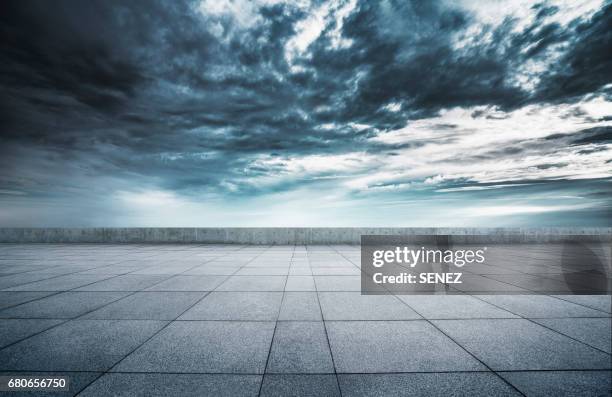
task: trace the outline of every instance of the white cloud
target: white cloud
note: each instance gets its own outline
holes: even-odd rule
[[[352,12],[356,6],[356,0],[349,0],[341,2],[331,1],[325,2],[316,8],[309,10],[308,17],[297,22],[295,26],[296,34],[287,43],[285,47],[285,58],[289,64],[298,69],[292,69],[299,72],[299,65],[293,65],[295,58],[306,55],[308,47],[323,34],[326,28],[331,27],[327,33],[330,40],[331,48],[336,49],[349,47],[352,43],[352,41],[342,36],[342,28],[345,20]]]
[[[121,202],[129,205],[133,205],[151,207],[159,207],[176,206],[181,204],[181,199],[173,192],[157,190],[148,190],[144,191],[119,191],[115,194],[117,199]]]
[[[494,217],[515,215],[524,214],[534,214],[552,212],[557,212],[583,210],[590,208],[593,204],[574,204],[570,205],[505,205],[483,206],[468,208],[463,208],[467,217]]]
[[[435,192],[442,193],[458,192],[469,191],[477,191],[497,189],[520,186],[527,186],[531,184],[516,183],[518,184],[489,185],[477,186],[467,186],[451,188],[439,189]]]
[[[480,24],[497,26],[503,22],[505,18],[513,18],[517,21],[513,32],[519,32],[534,22],[537,11],[532,8],[535,3],[530,0],[492,0],[484,2],[477,0],[463,0],[459,2],[462,7],[472,13]],[[552,0],[546,2],[545,5],[558,7],[559,9],[554,15],[548,16],[544,19],[547,22],[555,22],[565,26],[577,18],[587,18],[602,7],[604,0],[583,0],[579,1],[571,0]],[[458,2],[448,1],[449,4],[456,5]]]
[[[412,181],[424,181],[428,184],[437,184],[446,180],[465,180],[490,183],[534,179],[584,179],[608,177],[612,176],[612,170],[607,162],[612,153],[612,145],[599,144],[576,147],[553,141],[541,141],[536,145],[534,140],[554,134],[571,134],[579,130],[600,126],[612,125],[612,123],[597,121],[609,108],[609,103],[599,96],[575,105],[541,106],[531,105],[508,113],[486,108],[457,108],[444,111],[437,117],[411,122],[404,128],[379,134],[371,141],[407,147],[395,150],[396,156],[381,156],[381,165],[374,171],[345,182],[349,188],[363,190],[369,187]],[[587,115],[577,115],[571,112],[577,105]],[[485,112],[481,117],[472,118],[474,111]],[[591,153],[579,152],[583,149],[596,149]]]
[[[397,102],[391,102],[384,106],[383,109],[392,112],[397,112],[401,110],[401,103]]]
[[[328,3],[324,3],[320,7],[316,9],[306,18],[296,23],[295,30],[297,31],[296,35],[287,42],[285,49],[285,57],[288,63],[292,64],[295,57],[304,53],[310,44],[312,44],[320,35],[326,24],[326,17],[330,11]]]
[[[328,173],[337,173],[337,174],[358,172],[361,170],[371,169],[378,161],[377,156],[361,152],[356,152],[347,154],[331,155],[318,155],[296,156],[287,158],[271,157],[267,156],[261,157],[251,164],[256,167],[268,168],[281,170],[279,175],[290,175],[302,177]]]
[[[196,11],[201,15],[208,20],[208,30],[217,37],[221,37],[225,33],[223,25],[217,19],[224,18],[231,18],[233,22],[232,27],[239,29],[250,29],[264,22],[260,12],[261,7],[287,2],[286,0],[200,0],[196,5]],[[291,4],[299,5],[300,1]]]
[[[499,26],[507,20],[512,20],[514,24],[511,33],[520,33],[535,23],[538,10],[533,8],[535,2],[528,0],[494,0],[490,1],[464,0],[458,3],[473,16],[475,21],[464,31],[459,32],[454,38],[454,49],[462,49],[474,46],[482,46],[492,42],[495,38],[491,29]],[[515,73],[508,82],[525,90],[533,90],[539,82],[539,76],[557,62],[568,48],[567,43],[559,43],[548,46],[537,58],[531,59],[519,65],[513,65]],[[559,24],[563,29],[576,19],[587,20],[604,5],[604,0],[585,0],[581,1],[567,0],[552,0],[546,2],[545,6],[558,6],[558,11],[552,15],[544,16],[539,23],[539,28],[551,23]],[[526,53],[532,46],[537,46],[540,42],[535,42],[522,50]],[[455,1],[448,4],[457,5]]]
[[[342,36],[342,29],[344,24],[344,20],[352,13],[355,8],[357,4],[357,0],[347,0],[344,4],[337,8],[335,12],[332,13],[331,17],[335,23],[329,34],[332,49],[346,48],[352,46],[352,40],[346,38]]]

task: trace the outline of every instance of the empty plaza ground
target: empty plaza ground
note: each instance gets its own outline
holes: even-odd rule
[[[469,288],[456,295],[360,295],[360,247],[347,245],[301,246],[123,244],[0,244],[0,375],[60,375],[70,377],[70,391],[57,395],[194,396],[286,396],[455,395],[512,396],[611,395],[611,308],[609,295],[564,295],[555,290],[563,271],[555,264],[540,260],[479,269],[472,277],[482,277],[521,295],[471,294]],[[530,294],[532,285],[550,287],[550,294]],[[508,247],[508,255],[525,255],[525,249]],[[5,395],[41,395],[34,392]]]

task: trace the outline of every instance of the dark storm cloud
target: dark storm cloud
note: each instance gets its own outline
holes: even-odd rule
[[[287,57],[287,43],[298,34],[296,23],[309,17],[309,13],[291,4],[263,5],[241,20],[228,13],[199,12],[197,2],[31,1],[5,1],[0,4],[0,30],[1,134],[6,143],[0,150],[6,153],[53,153],[55,161],[72,170],[78,162],[86,176],[114,176],[154,184],[171,190],[225,190],[230,180],[240,189],[254,189],[246,181],[249,176],[282,173],[282,167],[251,164],[254,156],[291,156],[342,153],[356,148],[373,153],[419,146],[421,142],[399,144],[371,143],[368,139],[382,131],[404,127],[408,121],[436,115],[440,109],[484,105],[510,110],[529,103],[575,100],[597,91],[610,82],[610,4],[586,21],[577,21],[564,26],[545,20],[559,11],[544,4],[533,7],[537,17],[528,27],[515,32],[516,21],[508,18],[496,26],[485,26],[471,44],[456,48],[456,37],[478,22],[470,12],[446,2],[360,2],[343,23],[339,33],[350,46],[334,45],[332,32],[340,22],[330,22],[302,54]],[[516,72],[527,61],[546,57],[548,48],[565,42],[569,49],[531,91],[513,82]],[[19,178],[19,167],[41,167],[40,163],[3,155],[2,186],[17,183],[27,190],[34,182],[56,184],[56,176],[34,168],[29,178]],[[451,125],[438,128],[453,130]]]
[[[565,140],[569,142],[567,143],[572,145],[595,144],[603,144],[612,142],[612,127],[608,126],[597,127],[576,131],[570,135],[566,134],[556,134],[550,135],[544,138],[546,140]]]
[[[533,7],[537,15],[533,23],[519,32],[512,31],[518,21],[508,18],[498,26],[488,26],[480,32],[480,36],[492,35],[492,40],[463,48],[454,48],[452,38],[474,22],[471,16],[458,9],[445,8],[434,2],[416,3],[404,2],[390,3],[394,5],[392,12],[381,15],[379,3],[364,3],[345,25],[345,35],[355,41],[354,47],[340,52],[327,50],[323,42],[313,56],[312,64],[317,71],[328,71],[324,76],[343,76],[349,70],[366,70],[370,73],[347,102],[336,105],[343,109],[341,121],[359,120],[372,123],[383,128],[397,127],[407,118],[417,118],[435,114],[438,110],[455,106],[489,105],[509,110],[530,103],[565,100],[597,91],[610,82],[612,74],[610,48],[612,33],[612,4],[605,7],[586,22],[572,22],[569,27],[562,27],[558,22],[544,22],[543,18],[557,13],[557,8],[539,4]],[[557,43],[564,43],[570,47],[566,54],[542,76],[542,80],[534,90],[523,89],[512,80],[525,62],[545,59],[549,54],[545,51]],[[390,102],[403,103],[401,114],[389,114],[380,108]],[[395,30],[393,35],[384,29],[390,23]],[[320,98],[329,98],[329,94],[322,94]]]
[[[337,57],[335,61],[336,68],[328,74],[333,76],[337,70],[346,71],[354,67],[368,71],[368,78],[361,82],[354,96],[346,102],[343,114],[345,121],[355,119],[389,128],[401,126],[407,117],[414,118],[429,116],[444,107],[482,105],[508,105],[517,103],[523,96],[521,90],[506,84],[504,80],[508,73],[508,63],[496,57],[495,48],[479,47],[456,51],[452,48],[451,37],[467,26],[469,17],[458,10],[447,10],[433,2],[425,2],[414,4],[401,2],[382,16],[375,3],[364,4],[350,19],[345,28],[346,35],[355,40],[354,46],[361,50],[349,49],[350,55]],[[391,102],[402,103],[402,112],[395,115],[380,108]],[[393,24],[390,29],[397,29],[394,33],[384,29],[390,18]],[[335,64],[321,54],[320,64]]]
[[[608,3],[587,21],[574,23],[572,29],[564,34],[559,34],[563,39],[567,38],[570,49],[555,64],[551,70],[545,73],[535,95],[536,100],[553,101],[579,97],[600,90],[612,80],[612,33],[612,3]]]
[[[571,142],[572,144],[577,145],[593,143],[598,144],[608,143],[612,143],[612,127],[597,127],[589,129],[580,131],[579,134],[575,134]]]

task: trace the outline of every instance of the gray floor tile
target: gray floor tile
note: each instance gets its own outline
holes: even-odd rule
[[[76,317],[127,296],[128,292],[64,292],[37,300],[16,306],[0,311],[0,318],[72,318]]]
[[[201,266],[190,269],[180,275],[224,275],[228,276],[234,274],[241,266]]]
[[[0,348],[37,333],[49,328],[60,323],[65,320],[19,319],[4,319],[0,321]]]
[[[528,396],[539,397],[553,396],[557,397],[590,396],[610,396],[612,388],[612,373],[608,371],[547,371],[543,372],[501,372],[500,375],[502,376],[523,393]]]
[[[322,316],[316,292],[285,292],[283,299],[279,317],[278,319],[282,321],[286,320],[303,321],[322,321]]]
[[[455,372],[487,369],[451,339],[416,315],[422,314],[433,320],[467,319],[454,338],[492,363],[515,371],[502,373],[528,395],[598,395],[610,388],[610,371],[572,371],[591,367],[610,368],[610,355],[596,349],[610,351],[610,325],[611,301],[609,296],[537,296],[483,297],[497,302],[483,302],[480,296],[399,295],[407,305],[389,296],[361,296],[359,270],[351,263],[360,264],[360,248],[349,246],[281,246],[169,245],[0,245],[0,289],[15,287],[17,291],[0,291],[0,344],[12,344],[0,351],[0,368],[16,368],[29,375],[36,370],[71,369],[76,389],[65,395],[72,395],[97,377],[99,373],[82,370],[103,371],[127,354],[128,373],[108,373],[92,385],[85,395],[244,395],[255,395],[262,384],[261,395],[337,395],[339,391],[330,361],[335,358],[344,395],[501,395],[513,395],[512,388],[490,372]],[[97,325],[60,331],[70,324],[86,321],[55,322],[98,310],[94,316],[125,316],[140,318],[169,318],[184,307],[183,292],[208,292],[226,281],[225,288],[252,292],[215,292],[194,307],[191,320],[175,322],[153,337],[167,321],[132,320],[120,322],[129,325],[126,330],[109,320],[89,321]],[[547,258],[536,253],[536,259],[526,259],[526,266],[491,269],[482,266],[476,271],[510,275],[518,271],[543,272],[553,279],[558,268],[542,266]],[[330,354],[321,313],[322,304],[329,318],[359,319],[365,321],[327,321],[327,329],[334,356]],[[510,310],[543,325],[514,326],[511,319]],[[481,288],[483,276],[469,275],[464,290]],[[521,290],[490,278],[484,286],[498,292],[500,286]],[[53,292],[81,286],[85,290],[110,292]],[[110,291],[140,291],[147,294],[130,299],[127,293]],[[397,320],[407,314],[400,307],[415,310],[408,321]],[[547,371],[521,372],[513,369],[553,368]],[[268,371],[293,371],[260,376],[268,362]],[[542,286],[555,287],[555,279]],[[173,292],[172,297],[154,291]],[[34,287],[50,291],[29,291]],[[25,269],[28,273],[10,274]],[[191,374],[164,373],[185,371]]]
[[[558,274],[537,275],[557,280],[569,286],[569,290],[563,290],[559,293],[568,293],[566,292],[584,294],[589,293],[594,294],[609,293],[612,287],[611,281],[604,276],[586,271],[578,271],[578,272]]]
[[[143,342],[166,323],[157,321],[127,321],[105,320],[73,320],[41,333],[4,349],[0,350],[0,370],[57,371],[102,371],[106,370]]]
[[[374,396],[421,396],[425,397],[436,396],[464,396],[468,397],[477,396],[487,397],[492,396],[521,396],[518,392],[500,378],[492,373],[478,372],[476,373],[423,373],[401,374],[353,374],[339,375],[339,379],[342,395],[347,397]]]
[[[417,313],[392,295],[361,295],[360,293],[346,292],[319,292],[319,298],[324,319],[326,320],[408,320],[421,318]]]
[[[313,276],[302,276],[290,275],[287,280],[285,291],[316,291],[314,280]]]
[[[139,275],[174,275],[182,273],[197,265],[192,264],[182,265],[174,265],[166,263],[166,264],[151,266],[138,270],[130,274]]]
[[[279,313],[283,292],[212,292],[179,318],[181,320],[225,320],[276,321]]]
[[[419,314],[428,319],[452,319],[485,318],[516,318],[517,316],[473,297],[465,295],[398,295],[399,298],[406,303]]]
[[[333,357],[338,373],[408,372],[427,371],[462,371],[485,370],[483,366],[451,340],[425,321],[405,321],[337,322],[331,321],[326,323],[329,338]]]
[[[28,273],[23,273],[4,276],[0,277],[0,289],[11,289],[9,288],[32,283],[38,281],[55,277],[56,275],[46,274],[38,272],[33,273],[32,272]]]
[[[361,291],[361,276],[314,276],[317,291]]]
[[[206,294],[205,292],[138,292],[125,298],[90,313],[83,317],[89,319],[131,319],[154,320],[173,320],[188,308],[194,304]]]
[[[287,277],[285,276],[231,276],[217,288],[217,291],[283,291]]]
[[[114,265],[112,266],[107,266],[90,269],[79,273],[80,274],[102,274],[117,275],[121,275],[133,272],[142,269],[146,267],[145,265],[125,266]]]
[[[292,276],[311,276],[312,272],[311,268],[307,265],[302,266],[298,266],[292,265],[289,271],[289,275]]]
[[[468,272],[474,274],[484,275],[503,274],[516,274],[521,273],[516,270],[511,269],[500,266],[495,266],[484,264],[470,263],[469,266],[463,267],[462,270],[467,273]]]
[[[569,319],[536,319],[534,321],[547,327],[604,351],[612,354],[612,321],[608,318],[573,318]]]
[[[256,322],[190,321],[186,322],[176,321],[170,325],[120,363],[114,370],[118,372],[173,372],[188,373],[192,372],[205,373],[234,373],[263,374],[272,338],[274,327],[274,322]]]
[[[64,265],[56,266],[39,271],[42,273],[52,275],[69,275],[74,273],[79,274],[88,270],[94,269],[97,265],[89,265],[78,264],[74,265]]]
[[[343,259],[339,260],[332,259],[328,260],[327,259],[317,260],[311,258],[310,265],[313,270],[314,275],[314,269],[329,268],[350,268],[354,267],[353,264]]]
[[[495,279],[502,282],[510,284],[536,292],[551,292],[560,293],[576,291],[585,291],[592,290],[592,288],[573,283],[569,283],[564,280],[555,279],[551,277],[543,277],[534,275],[520,274],[507,274],[505,275],[489,275],[488,277]]]
[[[289,396],[312,397],[318,397],[322,396],[331,397],[339,397],[340,393],[335,375],[308,375],[286,374],[282,375],[278,374],[265,374],[261,392],[261,397],[285,397]]]
[[[279,322],[276,327],[274,338],[266,372],[273,373],[333,373],[334,369],[323,322]]]
[[[606,369],[611,367],[610,355],[599,351],[524,319],[489,319],[487,320],[434,320],[435,324],[441,328],[444,332],[493,369],[497,371],[510,370],[543,370],[566,369]]]
[[[2,309],[44,297],[53,294],[54,292],[23,291],[18,292],[16,291],[14,292],[0,292],[0,309]]]
[[[103,280],[113,276],[107,275],[87,275],[72,274],[39,281],[9,288],[5,290],[12,291],[66,291]]]
[[[75,291],[139,291],[163,280],[169,276],[163,275],[121,275],[76,289]]]
[[[360,270],[354,266],[350,265],[351,266],[333,267],[312,267],[312,274],[315,276],[336,275],[337,276],[360,276]]]
[[[8,291],[66,291],[109,278],[114,276],[106,274],[68,274],[68,275],[52,278],[47,280],[43,280],[6,289]]]
[[[239,270],[236,274],[238,276],[265,275],[284,276],[288,275],[289,269],[289,263],[288,265],[277,267],[250,267],[246,266]]]
[[[462,279],[462,284],[453,284],[453,287],[461,291],[469,293],[471,292],[476,293],[503,293],[501,292],[515,293],[519,292],[526,293],[530,292],[526,289],[517,286],[490,278],[491,276],[484,277],[480,275],[466,274],[464,273]]]
[[[170,278],[147,289],[151,291],[212,291],[224,281],[227,279],[227,276],[217,276],[213,275],[197,276],[190,276],[178,275]]]
[[[0,264],[0,277],[10,275],[24,273],[29,272],[33,272],[44,273],[46,269],[53,268],[55,266],[47,266],[25,265],[10,265]]]
[[[612,313],[612,297],[609,295],[559,295],[558,298],[595,309],[609,313]]]
[[[86,397],[102,396],[149,397],[196,397],[205,396],[246,397],[250,396],[257,397],[262,376],[258,375],[195,374],[135,374],[107,373],[83,391],[79,396]]]
[[[84,388],[100,376],[101,373],[97,372],[32,372],[28,371],[26,375],[37,377],[69,377],[69,391],[48,391],[50,392],[35,391],[5,392],[7,393],[0,392],[0,396],[15,397],[13,396],[26,397],[68,397],[76,395]],[[23,372],[0,372],[0,376],[23,375]]]
[[[603,312],[548,296],[540,295],[486,295],[478,297],[492,304],[524,317],[531,318],[562,317],[604,317],[608,315]]]
[[[250,262],[243,267],[247,268],[252,268],[271,269],[269,268],[287,269],[290,265],[290,259],[278,261],[254,261]]]

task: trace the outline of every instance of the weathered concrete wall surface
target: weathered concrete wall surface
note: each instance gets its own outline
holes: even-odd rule
[[[561,241],[567,236],[583,236],[587,239],[601,241],[612,242],[612,228],[566,228],[553,227],[549,228],[0,228],[0,242],[9,243],[216,243],[239,244],[359,244],[361,235],[401,235],[405,236],[430,235],[479,236],[478,242],[489,241],[494,242],[548,242]]]

